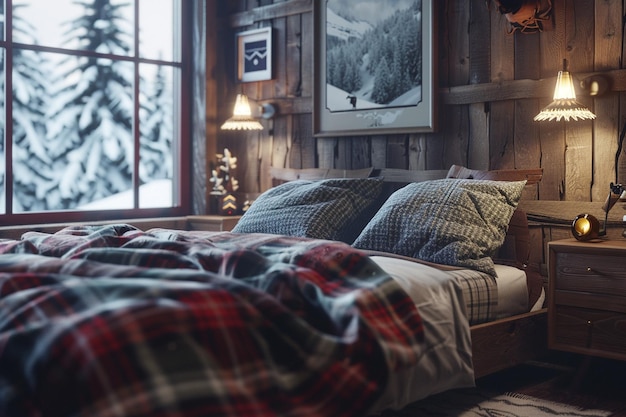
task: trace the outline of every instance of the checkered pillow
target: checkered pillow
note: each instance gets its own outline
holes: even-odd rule
[[[421,259],[427,261],[479,270],[495,276],[495,272],[492,257],[504,241],[509,221],[520,199],[526,181],[509,182],[480,180],[452,179],[443,179],[410,184],[392,194],[354,242],[353,246],[357,248],[389,252]]]
[[[382,178],[366,178],[362,179],[329,179],[317,181],[299,180],[284,183],[261,194],[245,213],[232,231],[236,233],[267,233],[324,239],[339,240],[345,234],[345,228],[350,228],[375,200],[382,190]]]

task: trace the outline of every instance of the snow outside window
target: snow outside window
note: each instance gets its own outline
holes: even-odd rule
[[[190,59],[181,55],[182,2],[177,0],[12,0],[0,5],[7,34],[0,42],[2,61],[0,82],[2,86],[0,121],[1,136],[0,147],[0,213],[5,217],[15,214],[66,212],[70,220],[73,212],[98,211],[106,218],[106,211],[180,207],[180,114],[181,93],[185,87],[181,78],[183,59]],[[12,2],[12,15],[7,9]]]

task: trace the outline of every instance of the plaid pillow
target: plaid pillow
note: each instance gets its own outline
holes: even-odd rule
[[[355,248],[389,252],[437,263],[479,270],[495,276],[495,272],[492,257],[504,241],[509,221],[520,199],[526,181],[508,182],[480,180],[452,179],[443,179],[410,184],[392,194],[353,243]]]
[[[382,178],[374,178],[354,179],[329,179],[316,181],[304,180],[291,181],[270,189],[259,196],[242,217],[232,231],[236,233],[266,233],[334,240],[339,240],[375,200],[382,190]]]

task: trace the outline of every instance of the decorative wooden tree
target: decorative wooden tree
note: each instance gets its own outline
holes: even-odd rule
[[[235,215],[238,211],[237,200],[234,193],[238,188],[238,182],[234,176],[234,169],[236,168],[237,158],[232,155],[228,148],[225,148],[223,154],[216,154],[217,162],[217,167],[212,170],[212,175],[210,180],[213,184],[213,188],[210,194],[210,209],[211,213],[225,215]]]

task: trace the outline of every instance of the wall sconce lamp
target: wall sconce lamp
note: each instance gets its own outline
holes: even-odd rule
[[[588,120],[597,118],[593,113],[583,105],[576,101],[576,95],[573,80],[571,75],[567,68],[567,60],[563,59],[563,70],[558,72],[557,80],[553,97],[553,101],[534,117],[534,121],[550,121],[554,120],[559,121],[563,119],[568,122],[571,118],[575,121],[580,120]]]
[[[257,118],[253,117],[248,98],[245,94],[237,94],[236,100],[233,111],[233,116],[224,122],[221,127],[222,130],[263,130],[263,125],[259,122]],[[275,108],[272,104],[266,103],[259,106],[259,111],[262,118],[269,119],[273,117],[275,113]]]

